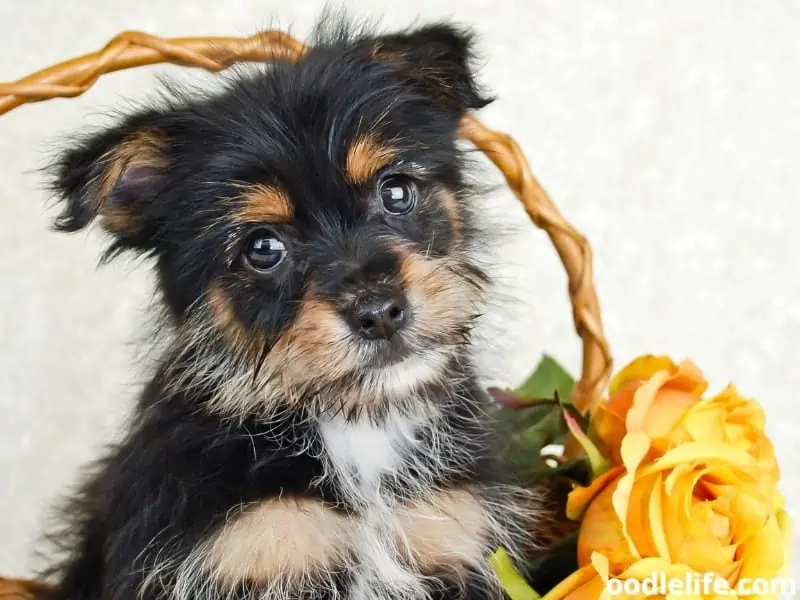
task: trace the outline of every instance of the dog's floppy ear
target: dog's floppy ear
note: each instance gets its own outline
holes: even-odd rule
[[[372,53],[374,58],[393,62],[399,65],[407,76],[438,101],[461,112],[484,107],[492,101],[491,97],[484,94],[476,82],[473,63],[474,33],[443,22],[400,33],[381,36],[374,41]]]
[[[146,251],[152,249],[152,235],[153,225],[149,210],[166,178],[169,164],[167,135],[160,123],[161,115],[154,111],[147,111],[124,119],[121,123],[86,137],[58,155],[51,168],[52,176],[51,187],[62,202],[62,211],[55,221],[55,228],[60,231],[73,232],[84,228],[96,218],[115,239],[112,251],[128,248]]]

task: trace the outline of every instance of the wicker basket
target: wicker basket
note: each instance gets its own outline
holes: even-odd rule
[[[11,83],[0,83],[0,116],[26,103],[61,97],[73,97],[83,94],[104,74],[139,66],[170,63],[218,72],[237,62],[261,62],[273,60],[295,60],[302,56],[306,46],[281,31],[270,30],[248,37],[173,38],[167,39],[135,31],[123,32],[112,39],[99,51],[60,63]],[[471,113],[462,120],[460,133],[488,156],[503,174],[510,188],[522,203],[531,220],[549,235],[567,272],[575,328],[582,341],[583,349],[581,375],[574,392],[573,403],[582,413],[592,408],[600,398],[611,373],[611,358],[604,334],[593,278],[591,249],[587,241],[562,216],[532,173],[523,152],[511,136],[489,129]],[[35,598],[46,587],[41,583],[22,580],[0,579],[0,600]]]

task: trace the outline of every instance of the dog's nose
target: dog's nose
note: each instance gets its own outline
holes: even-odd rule
[[[392,292],[357,302],[351,309],[348,314],[350,325],[355,332],[363,338],[373,340],[384,339],[388,340],[399,330],[405,326],[408,320],[408,309],[405,296],[398,292]]]

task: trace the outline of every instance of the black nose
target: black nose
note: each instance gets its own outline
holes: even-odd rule
[[[400,292],[382,295],[357,302],[348,313],[350,325],[361,337],[372,340],[383,339],[389,340],[396,332],[404,327],[408,319],[408,309],[405,297]]]

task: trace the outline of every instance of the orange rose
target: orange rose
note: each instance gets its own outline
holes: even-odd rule
[[[667,357],[644,356],[633,361],[614,377],[609,387],[609,401],[598,406],[592,415],[590,436],[597,441],[616,465],[623,464],[619,454],[623,438],[628,432],[644,431],[651,440],[655,452],[662,452],[668,445],[672,431],[688,409],[699,401],[707,385],[701,371],[688,361],[676,365]]]
[[[613,466],[585,488],[576,488],[569,497],[567,512],[572,518],[583,517],[578,539],[579,570],[547,595],[545,600],[595,600],[605,595],[605,583],[611,578],[641,582],[657,573],[675,579],[694,574],[713,574],[732,589],[745,580],[756,577],[771,579],[786,573],[791,523],[776,487],[779,472],[771,445],[764,432],[764,415],[757,403],[740,396],[732,386],[712,398],[701,397],[707,386],[700,371],[688,361],[676,366],[670,359],[648,356],[635,360],[613,380],[610,400],[593,413],[589,431],[611,456]],[[713,596],[706,589],[695,595]]]
[[[701,371],[688,360],[676,365],[668,358],[647,355],[634,360],[613,379],[609,387],[610,398],[607,403],[599,405],[591,417],[590,435],[610,457],[614,466],[623,464],[621,453],[624,438],[628,436],[647,441],[647,451],[641,460],[647,462],[665,454],[669,449],[682,444],[694,442],[710,442],[733,447],[751,455],[756,461],[751,474],[761,483],[763,492],[771,494],[778,480],[779,473],[772,446],[764,432],[765,419],[761,407],[755,402],[740,396],[734,387],[730,386],[714,397],[702,398],[708,386]]]

